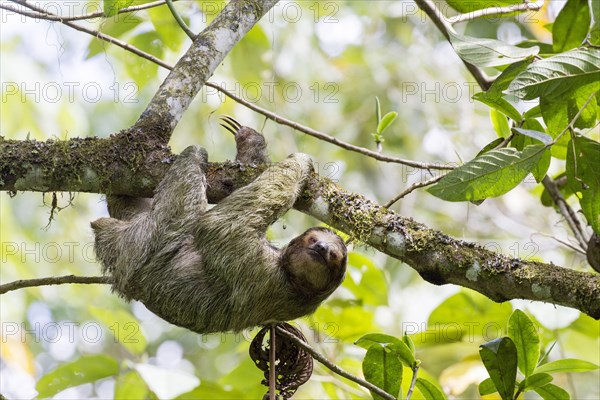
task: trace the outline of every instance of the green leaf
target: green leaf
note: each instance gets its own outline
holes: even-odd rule
[[[529,64],[533,63],[533,59],[527,59],[512,64],[507,67],[498,77],[494,79],[494,81],[490,87],[487,91],[480,93],[484,93],[486,98],[493,100],[503,96],[503,91],[507,89],[516,76],[527,68]]]
[[[510,135],[510,127],[506,115],[500,112],[493,108],[491,108],[489,112],[491,121],[495,131],[499,137],[506,137]]]
[[[175,400],[196,400],[200,399],[205,400],[240,399],[249,398],[249,393],[236,389],[231,388],[229,384],[227,390],[221,385],[203,380],[201,384],[192,390],[176,397]]]
[[[586,0],[568,0],[556,18],[552,28],[553,36],[553,50],[557,53],[563,52],[580,46],[587,36],[590,23],[590,11]]]
[[[566,165],[567,181],[572,190],[580,193],[580,204],[584,215],[587,221],[595,232],[600,232],[600,143],[585,137],[575,137],[569,144],[568,148]]]
[[[540,48],[534,47],[525,49],[510,45],[504,42],[492,39],[479,38],[464,36],[449,32],[451,42],[456,52],[463,60],[476,66],[485,67],[497,66],[511,64],[528,58],[538,54]]]
[[[532,389],[541,396],[545,400],[569,400],[570,396],[568,392],[558,386],[551,384],[547,384],[543,386]]]
[[[494,149],[506,139],[503,137],[499,137],[489,143],[483,148],[478,152],[477,156],[479,156],[488,152]]]
[[[593,0],[588,0],[589,2],[590,8],[592,12],[592,17],[593,23],[590,29],[588,40],[592,45],[596,46],[600,45],[600,2]]]
[[[556,139],[569,124],[568,113],[568,109],[566,99],[555,98],[550,96],[542,95],[540,98],[540,104],[542,115],[547,127],[546,132]],[[562,135],[558,140],[551,148],[552,157],[553,156],[560,159],[566,159],[567,149],[567,145],[569,141],[569,135]]]
[[[537,387],[541,387],[549,383],[553,380],[552,376],[546,373],[537,373],[533,374],[522,381],[519,385],[519,391],[528,391],[532,390]]]
[[[517,369],[517,350],[512,340],[507,337],[503,337],[484,344],[480,346],[480,356],[484,365],[490,376],[490,377],[503,400],[512,400],[514,393]]]
[[[166,46],[173,51],[178,51],[181,47],[182,44],[187,37],[186,33],[181,28],[169,10],[168,10],[163,7],[155,7],[146,11],[149,16],[156,33],[161,39],[162,44]],[[180,16],[185,19],[184,14],[180,12]],[[176,9],[179,9],[178,5],[175,5]]]
[[[584,360],[567,358],[550,362],[542,365],[535,369],[535,373],[546,373],[569,372],[582,372],[595,370],[599,368],[599,366],[593,363]]]
[[[536,105],[524,113],[523,116],[525,119],[541,117],[542,115],[540,105]]]
[[[462,13],[473,12],[471,11],[487,8],[494,7],[498,7],[510,5],[517,4],[521,3],[521,0],[484,0],[476,1],[454,0],[446,0],[446,2],[449,6]]]
[[[382,118],[377,127],[377,132],[378,134],[382,134],[385,129],[397,118],[397,112],[387,112]]]
[[[567,112],[569,120],[572,120],[579,114],[578,118],[574,121],[574,127],[581,129],[591,128],[597,125],[598,121],[600,118],[600,108],[598,104],[600,93],[600,81],[598,82],[594,82],[578,87],[568,94],[567,100],[568,104]]]
[[[428,329],[433,330],[432,334],[420,335],[423,341],[430,340],[434,344],[462,341],[473,342],[475,337],[481,337],[486,335],[484,327],[505,325],[512,312],[512,307],[509,302],[499,303],[490,302],[488,298],[478,293],[471,291],[462,291],[449,297],[430,313],[427,323]],[[470,278],[476,278],[477,264],[467,273]],[[439,327],[438,331],[433,327]]]
[[[402,373],[403,369],[401,361],[395,353],[379,344],[374,344],[368,349],[362,364],[362,369],[366,380],[395,397],[398,396],[402,379]],[[374,400],[382,399],[382,397],[372,392]]]
[[[90,305],[88,308],[91,315],[95,318],[103,323],[115,336],[115,340],[122,344],[127,350],[133,354],[142,354],[146,348],[146,339],[141,330],[138,322],[136,318],[125,310],[120,309],[114,310],[92,306]]]
[[[491,98],[486,96],[485,92],[479,92],[474,95],[473,99],[477,100],[502,113],[517,122],[522,120],[522,116],[516,109],[516,108],[505,99],[501,97],[495,98]]]
[[[442,391],[434,384],[428,380],[418,377],[415,386],[420,392],[423,396],[425,400],[444,400],[447,398]]]
[[[149,398],[149,390],[147,385],[145,382],[136,371],[129,371],[128,373],[122,374],[116,379],[114,391],[114,399],[142,399]]]
[[[377,306],[388,304],[388,295],[386,279],[382,269],[377,266],[371,259],[363,254],[356,252],[348,252],[348,264],[350,273],[356,270],[360,274],[349,274],[344,283],[344,287],[353,293],[356,299],[364,304]]]
[[[516,128],[512,128],[512,131],[529,137],[535,139],[540,142],[546,145],[550,144],[553,140],[551,136],[544,132],[534,130],[519,128],[514,127]]]
[[[569,89],[573,88],[576,84],[597,82],[600,78],[600,49],[590,48],[581,48],[559,54],[533,63],[524,71],[519,74],[511,83],[508,88],[508,92],[526,100],[534,99],[546,93],[557,96]]]
[[[516,186],[530,173],[542,156],[545,149],[542,145],[527,146],[523,151],[518,151],[512,148],[505,148],[490,151],[470,161],[464,165],[450,172],[436,184],[428,188],[427,191],[437,197],[447,201],[476,201],[505,194]]]
[[[111,17],[117,14],[120,9],[128,7],[133,4],[135,0],[103,0],[103,12],[106,17]]]
[[[413,351],[401,340],[393,336],[383,334],[376,333],[364,335],[354,343],[354,344],[369,350],[373,345],[381,346],[381,345],[392,350],[407,366],[412,367],[416,362]]]
[[[81,357],[76,361],[58,366],[57,368],[40,378],[36,385],[36,389],[40,398],[48,398],[65,389],[87,383],[118,374],[119,368],[118,361],[106,355],[89,355]]]
[[[518,356],[518,367],[525,377],[529,377],[534,370],[537,364],[540,351],[540,341],[536,327],[523,311],[516,309],[510,317],[508,324],[508,335],[515,344]]]
[[[411,339],[409,335],[405,334],[404,334],[402,338],[402,340],[406,345],[409,349],[412,354],[414,355],[416,350],[415,347],[413,340]]]
[[[521,150],[530,145],[536,145],[540,142],[532,137],[534,136],[540,136],[540,139],[548,141],[548,137],[552,142],[552,138],[544,132],[544,128],[538,120],[534,119],[527,119],[522,123],[522,128],[518,128],[525,134],[518,134],[513,137],[511,143],[517,150]],[[544,178],[549,168],[551,160],[551,149],[546,149],[538,162],[531,172],[538,183]]]
[[[368,350],[371,346],[376,345],[382,344],[399,343],[402,341],[394,336],[389,335],[380,333],[372,333],[364,335],[360,338],[354,342],[354,344]]]
[[[479,384],[478,389],[480,395],[483,396],[498,392],[495,385],[491,378],[486,378]]]

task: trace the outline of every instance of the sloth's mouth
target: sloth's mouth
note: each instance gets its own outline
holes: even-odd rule
[[[322,259],[324,263],[327,263],[327,258],[322,254],[319,251],[309,248],[310,251],[318,256],[318,258]]]

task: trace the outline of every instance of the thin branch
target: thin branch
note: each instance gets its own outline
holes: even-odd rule
[[[576,214],[563,197],[554,180],[547,175],[541,180],[544,187],[558,208],[560,213],[564,218],[574,235],[578,243],[584,251],[587,249],[587,241],[584,235],[584,231],[579,219]]]
[[[172,69],[173,67],[156,57],[150,54],[145,52],[130,44],[96,30],[91,29],[68,21],[59,20],[59,22],[74,29],[91,35],[99,39],[118,46],[130,52],[148,60],[167,69]],[[39,13],[44,13],[50,16],[58,16],[48,12],[24,0],[10,0],[16,3],[24,6]],[[22,15],[29,16],[24,13],[24,11],[12,8],[11,11]],[[7,9],[10,7],[0,5],[3,9]]]
[[[381,161],[401,164],[421,169],[448,170],[456,168],[450,165],[443,165],[440,163],[430,163],[414,161],[391,156],[384,155],[374,151],[345,142],[327,134],[316,130],[280,116],[274,113],[247,101],[242,98],[227,91],[217,84],[210,82],[206,82],[206,86],[216,89],[237,102],[279,124],[291,127],[296,130],[321,140],[335,145],[344,149],[359,153],[375,159]]]
[[[591,100],[595,98],[598,92],[597,90],[590,95],[586,101],[571,120],[567,126],[556,136],[550,144],[546,145],[547,148],[553,145],[558,142],[558,141],[563,135],[569,131],[573,131],[575,128],[574,124],[575,124],[591,101]]]
[[[0,285],[0,295],[15,290],[31,287],[34,287],[63,284],[108,284],[111,282],[111,278],[107,276],[84,276],[66,275],[68,276],[53,277],[49,277],[33,279],[19,280]]]
[[[99,18],[106,18],[104,11],[100,11],[76,16],[60,16],[43,10],[35,14],[27,15],[25,11],[4,7],[0,5],[0,8],[2,8],[16,12],[21,15],[25,15],[29,17],[50,21],[60,22],[84,20]],[[165,4],[167,0],[160,0],[140,5],[123,8],[117,11],[117,14],[130,13],[152,8],[161,6]],[[172,0],[176,2],[180,0]]]
[[[398,201],[415,190],[419,188],[431,185],[437,182],[443,178],[446,174],[441,174],[441,175],[433,177],[429,179],[424,181],[416,182],[388,202],[384,206],[385,208],[389,208]]]
[[[276,379],[277,375],[276,370],[276,334],[275,330],[276,326],[275,324],[271,324],[270,329],[269,357],[270,368],[269,371],[269,400],[276,400]]]
[[[538,2],[530,2],[526,0],[524,3],[511,5],[502,7],[499,6],[487,8],[457,15],[452,17],[448,17],[448,19],[452,24],[456,24],[492,15],[494,16],[508,14],[516,12],[533,11],[539,11],[543,5],[543,0]]]
[[[579,244],[587,252],[588,244],[588,240],[585,236],[585,232],[576,214],[568,204],[560,192],[555,182],[547,175],[542,180],[543,185],[550,195],[553,201],[558,207],[560,212],[567,222]],[[545,147],[549,147],[557,142],[566,132],[574,130],[574,125],[590,102],[596,95],[597,91],[591,94],[591,95],[568,124],[551,143]],[[575,161],[575,176],[577,176],[577,164]]]
[[[190,29],[179,14],[175,8],[173,2],[173,0],[166,0],[166,3],[171,13],[176,21],[189,38],[193,41],[196,39],[197,35],[193,32]]]
[[[455,33],[454,29],[448,20],[431,0],[415,0],[418,7],[428,15],[428,16],[447,40],[451,43],[449,32]],[[479,68],[462,60],[466,67],[484,91],[489,89],[493,81]]]
[[[396,398],[378,387],[344,370],[319,353],[306,343],[293,334],[279,327],[276,327],[279,333],[286,337],[300,347],[301,347],[316,360],[333,372],[364,387],[374,393],[388,400],[396,400]]]
[[[420,366],[418,362],[413,366],[411,367],[412,373],[412,378],[410,386],[408,391],[407,394],[406,400],[410,400],[416,384],[418,371]]]
[[[539,235],[553,240],[561,244],[575,252],[579,253],[584,256],[586,256],[586,252],[582,249],[573,245],[572,244],[568,242],[558,238],[552,235],[550,235],[543,233],[536,233],[531,236],[535,235]]]
[[[241,97],[237,96],[223,88],[219,85],[211,82],[205,82],[206,86],[213,88],[229,97],[237,102],[279,124],[287,126],[320,140],[325,141],[347,150],[359,153],[383,162],[397,163],[421,169],[446,170],[454,169],[456,167],[449,165],[444,165],[440,163],[428,163],[409,160],[398,157],[384,155],[372,150],[368,149],[345,142],[327,134],[316,130],[280,116],[272,112],[247,101]],[[133,53],[162,67],[172,71],[174,67],[152,55],[141,50],[125,42],[98,31],[87,28],[71,23],[60,20],[58,21],[72,28],[89,34],[99,39],[115,45]],[[14,12],[26,15],[23,11],[12,9]],[[33,5],[28,4],[25,6],[35,9]],[[11,0],[20,2],[24,0]],[[35,10],[39,12],[40,8]],[[23,6],[27,3],[23,2]]]

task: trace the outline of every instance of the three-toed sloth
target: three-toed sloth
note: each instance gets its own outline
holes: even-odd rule
[[[313,168],[311,159],[305,154],[294,154],[283,161],[270,166],[250,184],[235,191],[212,208],[208,209],[204,170],[207,164],[207,152],[198,146],[190,146],[180,154],[158,186],[152,200],[108,196],[110,218],[101,218],[91,223],[95,236],[95,250],[104,272],[112,274],[113,290],[125,298],[139,300],[149,309],[167,321],[199,333],[237,331],[250,327],[290,320],[309,314],[341,284],[345,273],[347,253],[343,240],[329,229],[318,227],[309,229],[280,250],[270,244],[265,237],[266,229],[292,207]],[[242,127],[233,120],[227,120],[233,127],[238,151],[236,160],[247,163],[260,163],[268,160],[264,138],[251,128]]]

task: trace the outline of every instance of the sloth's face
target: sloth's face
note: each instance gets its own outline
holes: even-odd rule
[[[344,242],[338,235],[325,228],[317,227],[308,230],[291,241],[284,251],[282,262],[285,269],[293,286],[303,294],[308,296],[315,295],[328,295],[340,285],[343,279],[346,268],[347,252]]]

